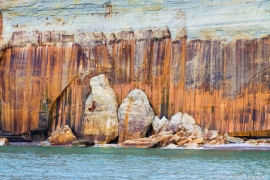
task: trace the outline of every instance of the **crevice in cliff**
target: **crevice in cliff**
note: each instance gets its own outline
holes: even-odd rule
[[[249,80],[247,86],[249,86],[251,81],[252,81],[254,77],[255,77],[261,73],[262,73],[267,70],[270,69],[270,65],[269,67],[265,68],[252,76]]]
[[[76,80],[78,80],[79,75],[76,75],[63,90],[61,93],[52,104],[50,109],[49,112],[48,127],[50,128],[48,128],[51,132],[55,129],[53,128],[52,130],[52,124],[53,119],[58,119],[59,114],[55,111],[60,110],[58,109],[59,105],[58,107],[59,102],[63,96],[64,93],[66,93],[68,87]],[[53,112],[54,111],[56,112]],[[73,129],[74,131],[74,128]]]

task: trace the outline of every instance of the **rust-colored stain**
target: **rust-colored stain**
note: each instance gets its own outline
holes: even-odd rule
[[[93,100],[91,107],[87,109],[89,110],[87,111],[94,112],[95,108],[96,110],[96,104],[98,104],[94,101]]]
[[[103,73],[108,76],[112,87],[116,92],[119,105],[132,89],[139,88],[145,92],[156,115],[160,117],[164,115],[168,118],[180,111],[192,115],[201,126],[221,132],[237,132],[270,129],[270,80],[270,37],[247,40],[238,40],[225,44],[217,40],[193,40],[188,42],[186,36],[173,41],[168,33],[160,30],[163,37],[154,37],[153,31],[142,31],[142,38],[136,39],[133,31],[122,32],[114,39],[108,42],[94,39],[87,42],[88,46],[82,46],[73,42],[72,37],[66,36],[64,42],[56,32],[46,34],[36,33],[39,38],[39,44],[27,44],[20,42],[27,37],[21,32],[15,32],[10,42],[10,46],[5,50],[4,55],[0,63],[0,93],[1,111],[0,126],[3,130],[10,131],[14,134],[19,134],[38,127],[38,114],[40,110],[40,101],[44,92],[48,89],[48,97],[53,102],[49,105],[51,110],[50,128],[53,130],[62,125],[68,124],[76,134],[80,136],[85,99],[90,91],[89,80],[92,76]],[[96,70],[82,78],[76,76],[92,68]],[[62,42],[57,46],[55,42]]]
[[[123,127],[119,126],[119,137],[118,142],[121,143],[125,140],[128,139],[128,132],[130,131],[129,126],[129,113],[127,112],[130,112],[132,107],[133,99],[131,98],[126,110],[127,113],[125,113],[124,124],[123,122]]]
[[[240,137],[250,137],[257,138],[268,137],[269,139],[270,135],[270,130],[261,130],[259,131],[249,131],[239,132],[235,132],[227,133],[231,136]]]

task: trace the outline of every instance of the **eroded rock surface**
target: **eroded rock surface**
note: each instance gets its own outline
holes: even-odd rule
[[[186,131],[192,135],[193,135],[197,138],[201,138],[202,136],[202,128],[198,125],[196,123],[195,119],[191,116],[190,115],[185,113],[182,118],[181,121],[180,129],[183,128],[185,128]]]
[[[169,121],[164,115],[161,120],[160,118],[159,120],[158,116],[156,116],[152,124],[153,128],[153,130],[154,134],[161,133],[159,132],[165,131],[166,128],[169,122]]]
[[[170,121],[168,120],[164,117],[160,120],[157,116],[155,119],[153,123],[153,126],[154,134],[159,134],[167,132],[168,133],[169,132],[173,133],[173,134],[178,132],[182,134],[182,136],[189,137],[189,136],[194,139],[197,138],[201,138],[203,137],[203,133],[202,128],[198,125],[193,117],[188,114],[187,113],[183,114],[180,112],[171,117]]]
[[[205,131],[204,138],[204,139],[209,140],[211,140],[217,137],[218,135],[218,131],[214,130],[212,130],[208,131],[209,132]]]
[[[125,140],[136,139],[145,137],[149,130],[155,117],[152,109],[146,95],[142,90],[138,89],[133,89],[127,96],[123,101],[118,110],[119,126],[119,138],[118,142],[121,143],[125,141]]]
[[[89,96],[86,101],[84,118],[82,125],[82,134],[84,138],[94,141],[98,141],[107,143],[115,140],[118,136],[118,128],[117,107],[118,105],[115,92],[110,86],[108,79],[107,79],[104,74],[91,78],[90,83],[92,90],[91,94]]]
[[[180,112],[177,113],[171,117],[171,118],[167,126],[167,129],[165,130],[170,131],[170,129],[173,133],[177,132],[181,129],[179,129],[180,127],[181,121],[183,114]]]
[[[52,145],[64,145],[72,143],[76,138],[72,131],[68,125],[64,125],[66,126],[63,126],[59,129],[52,132],[50,137],[46,140]],[[43,143],[47,145],[49,143]]]
[[[0,138],[0,146],[9,145],[9,142],[7,138]]]

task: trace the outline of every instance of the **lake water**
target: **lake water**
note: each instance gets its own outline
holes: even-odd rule
[[[113,148],[85,147],[29,147],[8,146],[4,147],[0,147],[0,179],[96,179],[167,179],[227,179],[270,179],[270,151],[264,151],[248,150],[244,151],[236,150],[212,150],[206,149],[202,150],[166,149],[135,149]]]

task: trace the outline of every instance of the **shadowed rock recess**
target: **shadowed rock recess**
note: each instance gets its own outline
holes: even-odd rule
[[[86,137],[90,139],[108,142],[118,136],[118,130],[98,132],[99,124],[86,117],[92,117],[105,122],[111,127],[117,123],[117,117],[114,113],[122,102],[127,103],[125,108],[134,107],[133,98],[125,99],[131,91],[143,90],[153,111],[149,111],[153,121],[155,116],[164,117],[165,126],[174,132],[179,132],[179,124],[183,123],[188,114],[196,120],[189,128],[207,127],[221,133],[232,132],[256,132],[257,136],[263,136],[262,130],[270,130],[270,15],[269,11],[270,1],[264,0],[257,1],[243,0],[236,1],[208,0],[181,1],[177,0],[130,1],[104,0],[87,3],[83,1],[65,1],[57,0],[50,2],[38,0],[24,0],[20,1],[0,1],[0,131],[10,135],[17,135],[41,128],[52,132],[67,124],[77,138]],[[147,128],[149,123],[137,125],[134,113],[128,113],[137,109],[125,110],[121,104],[119,112],[119,142],[132,138],[141,138],[140,129]],[[105,101],[106,95],[100,95],[101,103],[96,99],[95,94],[104,92],[89,86],[90,78],[101,74],[108,78],[111,87],[115,92],[114,108]],[[110,116],[112,124],[99,115],[99,107],[107,106],[104,111],[115,111]],[[163,131],[159,124],[160,120],[156,119],[154,132]],[[172,119],[168,123],[165,119]]]

